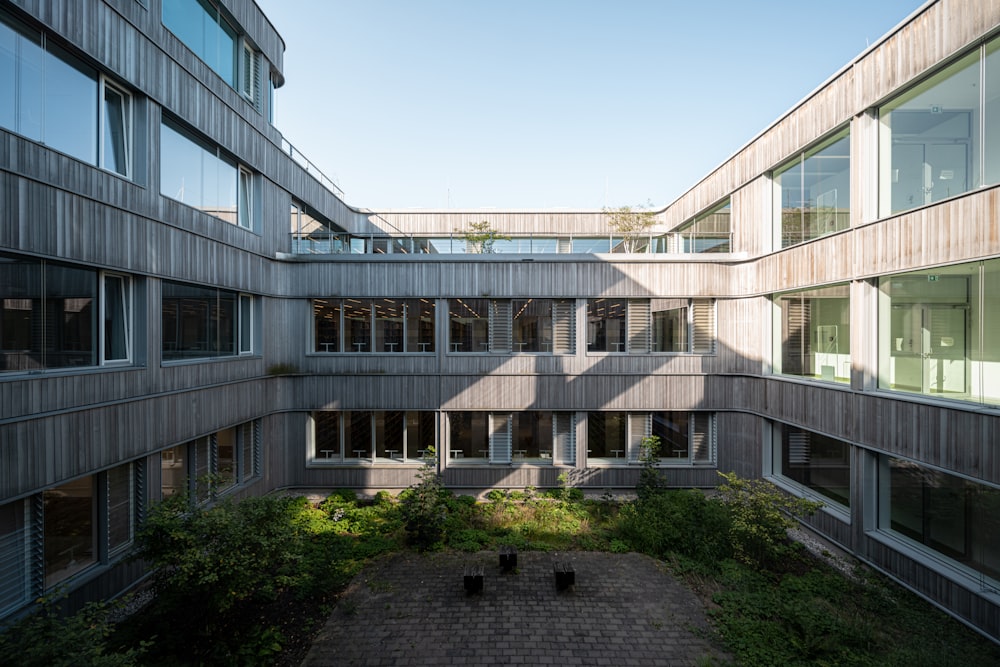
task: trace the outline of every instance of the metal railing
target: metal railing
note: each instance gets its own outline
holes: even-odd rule
[[[316,180],[333,194],[342,200],[344,197],[344,192],[333,180],[328,177],[313,163],[307,158],[283,137],[281,138],[281,150],[287,154],[308,173],[313,176]]]

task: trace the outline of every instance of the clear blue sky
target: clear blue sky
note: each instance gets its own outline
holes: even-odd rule
[[[370,208],[596,208],[653,202],[657,207],[669,204],[867,47],[925,3],[921,0],[429,0],[256,0],[285,40],[285,85],[276,91],[275,124],[288,140],[343,188],[348,204]]]

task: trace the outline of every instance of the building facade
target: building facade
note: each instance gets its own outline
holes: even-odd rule
[[[992,638],[1000,636],[1000,336],[1000,237],[1000,4],[975,0],[931,0],[661,212],[641,239],[615,238],[599,211],[373,211],[357,208],[271,125],[273,90],[283,84],[281,37],[253,2],[232,0],[6,0],[0,4],[0,400],[0,619],[16,616],[43,592],[66,585],[77,600],[115,595],[143,576],[140,567],[123,559],[149,503],[184,490],[199,502],[284,489],[403,489],[431,462],[455,490],[557,485],[559,476],[593,494],[636,486],[639,442],[649,434],[662,438],[661,466],[671,487],[713,487],[719,470],[772,480],[789,492],[825,501],[809,526]],[[478,240],[454,232],[483,219],[506,238]]]

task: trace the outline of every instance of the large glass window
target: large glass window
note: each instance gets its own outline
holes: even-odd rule
[[[467,298],[465,299],[449,299],[449,340],[451,352],[488,352],[490,342],[489,329],[491,301],[487,299]]]
[[[450,462],[457,463],[465,462],[471,459],[475,462],[483,463],[490,460],[490,412],[453,412],[448,414],[449,430],[449,435],[447,456]]]
[[[1000,181],[1000,85],[1000,40],[994,39],[879,108],[880,128],[880,212],[883,216],[931,203]]]
[[[587,457],[590,462],[600,465],[624,465],[640,463],[642,454],[641,447],[643,439],[649,436],[657,436],[660,440],[659,465],[712,465],[716,460],[715,414],[704,412],[664,412],[631,413],[619,412],[589,412],[587,418]]]
[[[435,305],[432,300],[424,299],[313,299],[313,331],[315,352],[389,353],[429,353],[435,351]]]
[[[851,449],[849,443],[787,425],[776,425],[774,433],[773,473],[823,496],[825,501],[831,501],[845,507],[850,507]]]
[[[224,221],[249,229],[253,229],[253,174],[215,147],[194,138],[171,123],[165,121],[161,123],[160,144],[160,190],[162,195],[197,208]]]
[[[43,35],[0,13],[0,89],[6,93],[0,101],[0,126],[84,161],[130,177],[132,126],[131,96],[121,88],[106,82],[95,70],[46,40]]]
[[[991,404],[1000,404],[1000,346],[994,333],[1000,325],[1000,259],[924,270],[884,277],[879,280],[879,384],[881,388]]]
[[[131,360],[132,329],[131,280],[127,277],[62,265],[37,259],[0,254],[0,371],[19,371],[92,366],[102,363],[124,363]]]
[[[731,253],[731,209],[730,200],[728,199],[698,215],[692,220],[673,230],[670,251],[684,253]]]
[[[44,568],[45,584],[47,588],[74,575],[96,562],[96,535],[94,477],[88,476],[44,491]]]
[[[1000,489],[945,473],[904,460],[881,455],[880,460],[880,527],[904,536],[995,580],[1000,580]]]
[[[552,300],[540,299],[512,300],[513,328],[513,342],[515,351],[522,352],[529,352],[552,351]]]
[[[775,171],[774,181],[778,197],[781,243],[782,248],[847,228],[849,224],[850,194],[850,132],[846,130],[799,155],[791,162]]]
[[[310,458],[316,463],[373,462],[385,463],[424,459],[435,444],[435,413],[427,411],[352,411],[348,412],[316,411],[310,416],[311,440]],[[341,441],[346,445],[341,452]]]
[[[246,317],[241,311],[246,309],[253,310],[253,298],[215,288],[162,281],[162,354],[165,361],[195,358],[201,358],[236,355],[246,341],[237,340],[240,333],[238,323],[244,320],[252,331],[252,315]]]
[[[781,374],[848,383],[851,369],[850,344],[850,286],[845,284],[788,293],[776,296],[773,363],[775,372]]]
[[[172,32],[190,49],[232,87],[237,87],[237,43],[236,32],[221,15],[218,8],[206,0],[165,0],[162,4],[162,23]]]
[[[107,521],[108,547],[109,553],[114,553],[131,544],[133,539],[135,522],[135,496],[133,474],[133,464],[129,463],[111,469],[107,473]]]
[[[599,298],[588,300],[587,307],[587,351],[592,352],[624,352],[627,339],[626,325],[627,321],[628,305],[627,300]]]
[[[690,352],[690,340],[689,301],[685,299],[650,299],[650,311],[652,322],[652,352]]]
[[[181,493],[189,493],[197,502],[204,502],[240,484],[246,484],[261,474],[260,466],[261,446],[259,435],[260,424],[258,420],[243,423],[168,449],[160,451],[161,473],[161,496],[165,497]]]

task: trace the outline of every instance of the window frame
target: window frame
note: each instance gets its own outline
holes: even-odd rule
[[[99,127],[98,146],[98,163],[100,168],[133,181],[133,136],[135,124],[134,115],[135,106],[132,94],[124,88],[113,82],[106,76],[101,73],[100,78],[99,103],[100,107],[98,123]],[[121,98],[123,111],[122,117],[123,157],[125,162],[124,173],[107,165],[107,127],[108,121],[106,96],[109,90]]]
[[[125,366],[133,364],[134,354],[134,291],[131,276],[115,272],[101,271],[100,276],[98,330],[99,350],[99,365],[104,366]],[[124,358],[108,359],[106,327],[108,319],[108,278],[119,279],[122,287],[121,302],[124,309],[124,338],[125,354]]]

